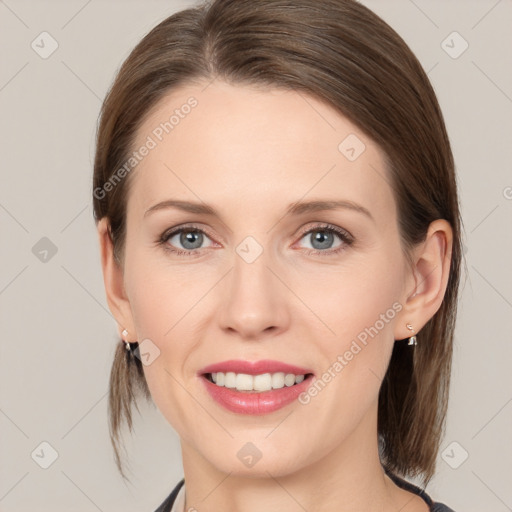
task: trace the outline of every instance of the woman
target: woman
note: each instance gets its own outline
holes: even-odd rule
[[[94,204],[108,304],[118,323],[120,339],[112,369],[109,403],[112,439],[119,471],[124,475],[119,452],[119,433],[124,420],[132,427],[131,407],[139,392],[153,401],[180,437],[184,476],[157,511],[358,510],[417,512],[450,510],[404,479],[419,476],[425,485],[433,475],[446,412],[461,257],[461,231],[453,158],[440,107],[425,72],[403,40],[381,19],[354,0],[218,0],[171,16],[146,35],[123,64],[105,100],[98,130],[94,174]]]

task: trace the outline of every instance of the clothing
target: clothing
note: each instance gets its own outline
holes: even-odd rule
[[[398,486],[419,496],[426,502],[429,507],[430,512],[454,512],[452,509],[443,504],[439,502],[434,502],[430,497],[424,490],[417,486],[401,478],[396,475],[385,469],[386,473],[394,482]]]
[[[430,512],[455,512],[451,509],[442,503],[437,502],[433,502],[429,495],[423,490],[417,486],[411,483],[406,481],[386,470],[387,475],[393,480],[396,485],[421,497],[426,502],[429,507]],[[176,486],[168,497],[158,508],[155,512],[185,512],[185,492],[184,479],[182,479]]]

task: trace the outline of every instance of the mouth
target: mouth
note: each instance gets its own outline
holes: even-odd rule
[[[255,392],[263,392],[281,389],[287,387],[292,387],[301,383],[313,374],[311,369],[290,364],[275,360],[266,360],[250,361],[240,359],[236,360],[229,360],[208,365],[200,370],[199,375],[218,387],[223,387],[246,393]]]
[[[225,388],[244,393],[261,393],[299,385],[304,381],[313,377],[313,373],[289,373],[281,372],[254,374],[227,372],[222,372],[211,372],[203,373],[202,377],[218,387]]]
[[[262,415],[271,413],[288,406],[292,406],[313,382],[314,374],[311,369],[290,364],[275,360],[266,360],[250,361],[238,359],[220,362],[209,365],[201,369],[198,374],[204,385],[205,390],[214,401],[228,411],[244,415]]]
[[[206,369],[218,371],[203,371],[199,376],[208,395],[219,405],[228,411],[242,415],[263,415],[272,413],[288,406],[293,407],[300,401],[300,396],[314,383],[314,374],[308,371],[304,371],[300,368],[282,364],[271,365],[265,364],[266,373],[259,373],[265,370],[256,369],[262,363],[251,363],[243,368],[245,372],[252,371],[252,373],[240,373],[233,371],[219,371],[222,366],[218,365]],[[238,360],[236,369],[240,369],[240,364]],[[286,366],[286,372],[277,370],[284,370],[283,366]]]

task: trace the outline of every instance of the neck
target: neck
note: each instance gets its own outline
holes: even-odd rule
[[[225,472],[219,470],[203,457],[189,444],[182,440],[182,451],[186,490],[186,510],[207,510],[213,512],[257,512],[261,511],[312,512],[331,510],[350,512],[365,510],[379,511],[414,510],[428,510],[415,501],[416,508],[406,506],[413,496],[409,493],[398,488],[385,474],[379,458],[377,436],[377,404],[345,440],[334,448],[328,447],[325,453],[312,453],[312,464],[280,473],[271,467],[264,467],[263,457],[249,472],[241,473],[236,470]]]

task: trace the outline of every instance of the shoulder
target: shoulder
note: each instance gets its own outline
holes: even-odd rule
[[[433,502],[429,496],[421,489],[414,485],[394,475],[392,475],[393,480],[403,487],[414,492],[422,497],[428,504],[431,512],[456,512],[442,503],[438,502]],[[154,512],[171,512],[173,506],[177,496],[181,488],[184,484],[184,479],[182,479],[176,486],[170,494],[160,506]]]
[[[442,503],[438,502],[434,502],[430,496],[425,492],[425,490],[412,483],[407,481],[390,471],[386,468],[384,468],[386,473],[394,482],[398,486],[421,497],[425,501],[429,508],[429,512],[455,512],[450,508]]]
[[[154,512],[171,512],[172,507],[181,488],[184,484],[184,479],[182,479],[176,486],[170,494],[165,500]],[[445,512],[440,510],[439,512]]]
[[[431,508],[431,512],[456,512],[452,510],[452,509],[445,505],[441,503],[433,503]]]

